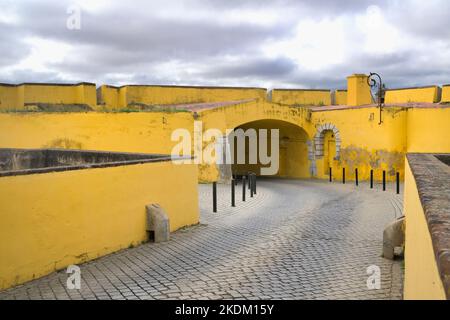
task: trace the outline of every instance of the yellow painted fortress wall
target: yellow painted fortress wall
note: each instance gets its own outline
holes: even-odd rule
[[[367,82],[368,76],[363,74],[354,74],[354,75],[347,77],[347,105],[352,106],[356,106],[367,105],[372,103],[372,98],[370,88]]]
[[[40,85],[28,84],[24,86],[24,99],[25,103],[44,103],[67,104],[74,104],[79,102],[78,96],[79,92],[75,86],[67,86],[45,85]]]
[[[335,104],[338,105],[347,105],[347,91],[345,90],[336,90],[335,95]]]
[[[354,169],[358,168],[359,179],[368,179],[370,175],[370,170],[374,168],[374,179],[380,181],[382,177],[382,171],[387,170],[387,180],[394,181],[396,177],[396,172],[399,171],[402,179],[406,146],[406,110],[401,108],[385,108],[382,125],[378,125],[378,109],[374,107],[369,108],[349,109],[329,111],[314,111],[312,115],[312,121],[316,126],[328,123],[334,124],[338,128],[342,142],[340,160],[333,160],[335,153],[333,145],[330,156],[316,159],[318,178],[327,179],[330,165],[333,170],[333,178],[342,179],[342,168],[346,167],[346,178],[353,181],[355,174]],[[327,142],[324,147],[327,148]]]
[[[97,101],[96,86],[94,85],[85,84],[81,84],[77,86],[78,94],[78,103],[81,104],[86,104],[92,107],[93,109],[97,105]]]
[[[404,204],[404,209],[406,220],[405,247],[405,271],[404,294],[404,299],[410,300],[425,299],[446,299],[445,292],[438,270],[432,242],[425,215],[420,200],[416,183],[410,167],[406,160],[405,179]]]
[[[444,85],[442,88],[442,95],[441,102],[448,103],[450,103],[450,85]]]
[[[450,107],[443,107],[438,108],[409,108],[407,114],[407,130],[406,134],[407,138],[407,152],[432,153],[450,153]]]
[[[45,103],[52,104],[86,104],[93,108],[97,105],[96,98],[96,87],[92,84],[83,83],[76,85],[41,84],[23,84],[15,86],[10,86],[0,85],[0,111],[15,110],[25,109],[25,104]]]
[[[78,264],[130,246],[136,245],[146,240],[146,204],[159,203],[166,211],[170,219],[171,231],[199,222],[197,179],[197,168],[193,165],[174,165],[170,161],[144,164],[28,175],[7,177],[0,177],[0,289],[19,284],[47,274],[72,264]]]
[[[428,103],[438,102],[438,86],[431,86],[429,87],[415,88],[395,89],[391,90],[387,90],[385,94],[385,103],[389,104],[390,103],[398,103],[421,102],[430,102]]]
[[[290,105],[331,105],[331,90],[315,90],[293,89],[273,89],[271,93],[272,98],[271,102],[276,103]]]
[[[119,88],[111,86],[106,85],[102,85],[99,89],[100,90],[99,99],[99,106],[102,106],[109,110],[115,110],[119,108]]]
[[[61,148],[93,150],[153,153],[169,154],[176,143],[170,141],[172,131],[178,128],[186,128],[191,131],[193,127],[193,119],[192,114],[183,112],[177,113],[104,113],[90,112],[88,113],[16,113],[0,114],[0,147],[5,148]]]
[[[4,85],[0,84],[0,111],[19,110],[24,108],[23,99],[23,95],[21,95],[22,90],[18,86],[8,85]]]
[[[120,101],[121,108],[133,103],[140,103],[148,105],[169,104],[199,103],[208,102],[215,102],[234,101],[248,99],[266,99],[266,89],[258,88],[254,88],[200,87],[154,86],[126,86],[119,89],[126,95],[126,101]]]

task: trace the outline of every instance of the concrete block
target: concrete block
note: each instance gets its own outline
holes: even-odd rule
[[[383,236],[383,257],[387,259],[394,260],[394,251],[396,247],[401,247],[404,243],[405,238],[404,227],[404,216],[387,225],[388,226],[384,229]]]
[[[168,241],[170,238],[170,222],[168,217],[164,209],[157,204],[146,205],[147,223],[147,231],[153,234],[153,238],[155,243]]]

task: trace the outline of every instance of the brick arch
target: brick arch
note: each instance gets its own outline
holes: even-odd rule
[[[314,138],[315,153],[315,157],[318,158],[322,158],[324,155],[324,134],[328,131],[332,131],[334,135],[336,142],[336,154],[335,159],[338,160],[340,159],[340,152],[341,140],[340,133],[338,129],[334,124],[330,123],[319,125],[321,126],[317,127],[317,131]]]

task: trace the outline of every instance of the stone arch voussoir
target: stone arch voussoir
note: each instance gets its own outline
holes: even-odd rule
[[[321,125],[317,127],[317,129],[316,133],[314,137],[315,155],[316,158],[322,158],[324,155],[324,135],[326,131],[332,131],[334,135],[336,143],[336,155],[335,159],[337,160],[340,159],[341,137],[338,129],[334,124],[330,123],[326,123]]]

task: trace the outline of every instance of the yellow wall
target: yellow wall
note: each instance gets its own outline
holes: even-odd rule
[[[448,103],[450,102],[450,85],[444,85],[442,88],[442,93],[441,102]]]
[[[146,213],[145,206],[152,203],[159,203],[165,210],[170,218],[171,230],[198,223],[199,216],[197,182],[197,168],[193,165],[174,165],[170,161],[144,164],[28,175],[7,177],[0,177],[0,289],[19,284],[42,276],[71,264],[78,264],[121,249],[136,245],[146,240]]]
[[[386,170],[388,180],[395,180],[397,170],[403,178],[404,155],[406,151],[406,110],[401,108],[385,108],[383,115],[383,123],[378,126],[378,109],[374,107],[326,111],[314,111],[312,115],[312,122],[316,125],[331,123],[338,128],[341,139],[341,149],[340,160],[333,160],[334,154],[330,157],[324,157],[316,160],[318,177],[324,179],[328,178],[329,166],[333,167],[333,175],[335,179],[342,179],[342,168],[346,167],[346,178],[350,180],[354,179],[355,173],[355,168],[358,168],[359,179],[368,179],[370,175],[370,170],[374,168],[374,180],[382,180],[382,171]]]
[[[307,108],[293,107],[269,103],[261,101],[244,103],[199,112],[199,121],[203,121],[203,132],[211,128],[217,128],[225,134],[225,129],[233,129],[249,122],[261,120],[279,120],[293,125],[305,131],[307,140],[313,140],[316,133],[316,127],[322,124],[330,123],[336,126],[340,132],[341,140],[341,156],[339,160],[334,160],[334,155],[316,159],[317,178],[328,179],[328,166],[332,166],[335,179],[341,179],[342,167],[346,167],[347,179],[354,180],[354,169],[359,168],[359,179],[368,179],[372,167],[375,171],[375,180],[381,180],[383,170],[387,170],[387,180],[394,181],[397,170],[403,179],[404,156],[406,152],[450,152],[450,139],[448,127],[450,120],[450,108],[412,108],[388,107],[384,108],[382,125],[378,125],[378,109],[373,107],[327,111],[312,111]],[[21,148],[46,148],[50,147],[95,150],[164,153],[170,153],[176,142],[171,142],[171,135],[174,129],[184,128],[192,133],[194,121],[193,115],[187,112],[175,113],[152,112],[126,113],[90,113],[16,113],[0,114],[0,147]],[[218,173],[215,165],[201,164],[199,168],[199,181],[217,181]],[[333,144],[333,139],[329,137],[325,145]]]
[[[335,93],[335,104],[338,105],[347,105],[347,91],[345,90],[336,90]]]
[[[409,108],[407,114],[407,130],[406,134],[407,138],[407,151],[410,152],[433,153],[450,153],[450,107],[442,107],[440,108]]]
[[[404,299],[446,299],[445,292],[438,270],[431,238],[426,219],[420,200],[416,183],[409,165],[406,160],[404,201],[404,209],[406,220],[405,247],[405,271],[404,294]]]
[[[170,141],[172,131],[178,128],[186,128],[191,129],[193,125],[193,116],[189,113],[102,113],[91,112],[87,113],[0,113],[0,147],[7,148],[62,148],[92,150],[117,151],[170,154],[175,143]]]
[[[102,85],[99,89],[99,98],[98,100],[99,106],[102,106],[110,110],[115,110],[119,108],[119,88],[111,86],[106,85]]]
[[[193,103],[216,102],[233,101],[249,99],[266,99],[266,89],[260,88],[219,87],[194,87],[172,86],[163,86],[129,85],[118,88],[117,87],[103,86],[101,92],[103,96],[102,98],[107,108],[114,109],[126,108],[128,105],[136,103],[148,105],[157,105],[178,104]]]
[[[79,84],[70,85],[54,84],[32,84],[10,85],[0,85],[0,110],[4,111],[13,110],[21,110],[26,109],[25,104],[35,104],[39,103],[58,104],[84,104],[88,105],[93,109],[96,105],[96,89],[95,84],[81,83]]]
[[[385,104],[394,103],[398,103],[421,102],[430,102],[428,103],[438,102],[438,86],[429,86],[431,87],[411,88],[399,89],[387,90],[385,94]]]
[[[367,80],[368,76],[363,74],[354,74],[354,75],[347,77],[347,104],[350,106],[357,106],[371,104],[372,102],[372,98],[369,85],[368,86]]]
[[[273,89],[271,93],[271,102],[276,103],[290,105],[331,105],[331,90],[319,90],[297,89]]]
[[[24,107],[23,99],[23,95],[20,95],[19,88],[19,87],[11,85],[4,85],[0,84],[0,110],[16,110],[23,109]]]

